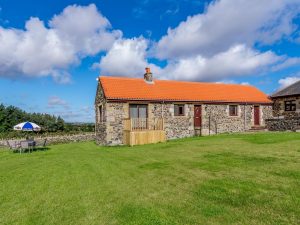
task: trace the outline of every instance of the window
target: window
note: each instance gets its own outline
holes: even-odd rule
[[[229,116],[238,116],[238,106],[236,105],[229,105]]]
[[[285,111],[296,111],[296,104],[295,100],[290,100],[292,101],[285,101]]]
[[[98,116],[98,120],[99,122],[103,122],[104,120],[103,113],[103,109],[102,104],[100,107],[99,105],[98,112],[99,112]]]
[[[130,107],[130,118],[147,118],[147,105],[135,104],[130,104],[129,109]]]
[[[184,114],[184,105],[183,104],[181,105],[174,105],[174,116],[184,116],[185,112]]]

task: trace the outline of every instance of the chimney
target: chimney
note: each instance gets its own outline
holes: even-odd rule
[[[149,67],[147,67],[145,68],[146,72],[144,75],[144,80],[148,83],[153,83],[153,79],[152,74]]]

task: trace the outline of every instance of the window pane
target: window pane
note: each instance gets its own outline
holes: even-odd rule
[[[179,114],[181,115],[185,114],[183,112],[183,106],[179,106]]]
[[[138,118],[138,112],[137,105],[130,105],[130,118]]]
[[[102,108],[102,106],[99,106],[99,119],[98,117],[99,120],[97,121],[102,122],[103,121]]]
[[[183,116],[184,114],[184,105],[174,105],[174,115],[177,116]]]
[[[174,115],[177,116],[179,115],[179,112],[178,105],[174,105]]]
[[[229,115],[232,116],[237,116],[237,106],[235,105],[230,105],[229,108]]]
[[[147,106],[145,105],[140,105],[138,106],[139,112],[139,118],[147,118]]]
[[[285,101],[285,111],[296,111],[296,101],[292,100],[294,101]]]
[[[139,105],[134,104],[130,105],[130,118],[147,118],[147,105]]]

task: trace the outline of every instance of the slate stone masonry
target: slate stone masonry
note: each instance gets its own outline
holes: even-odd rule
[[[300,117],[289,117],[285,118],[279,118],[267,119],[266,121],[266,125],[269,131],[286,131],[290,130],[291,131],[295,131],[300,130]]]

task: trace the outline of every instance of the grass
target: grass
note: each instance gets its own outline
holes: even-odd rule
[[[261,133],[259,134],[228,135],[183,139],[155,145],[128,147],[100,147],[91,142],[55,145],[50,147],[48,151],[40,151],[29,154],[14,154],[6,150],[0,151],[0,224],[57,224],[61,225],[68,224],[143,224],[147,225],[156,224],[267,224],[300,224],[300,133]]]

